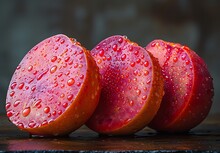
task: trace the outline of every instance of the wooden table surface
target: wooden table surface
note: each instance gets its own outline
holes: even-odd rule
[[[90,130],[84,126],[72,133],[69,137],[57,138],[45,138],[29,137],[29,134],[18,130],[15,126],[10,123],[5,116],[1,115],[0,118],[0,153],[7,152],[72,152],[72,151],[77,152],[128,152],[187,152],[220,152],[220,114],[215,114],[217,115],[208,116],[205,121],[195,128],[186,134],[178,134],[174,135],[168,134],[159,134],[152,130],[148,128],[144,129],[132,136],[116,137],[101,136],[94,132]]]

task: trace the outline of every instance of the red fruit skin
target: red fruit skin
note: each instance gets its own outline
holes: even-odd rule
[[[212,104],[212,99],[214,94],[212,78],[210,74],[204,61],[193,51],[187,47],[182,45],[163,41],[164,40],[154,40],[146,46],[146,50],[152,53],[158,59],[163,71],[163,75],[165,79],[165,94],[162,101],[160,108],[153,120],[150,122],[149,127],[161,132],[168,132],[172,133],[181,132],[186,132],[195,127],[205,119],[208,114]]]
[[[89,128],[101,134],[114,135],[126,135],[135,133],[145,127],[153,118],[159,108],[163,93],[163,79],[158,61],[148,52],[137,44],[132,42],[125,37],[117,35],[118,36],[112,36],[100,42],[95,48],[91,50],[91,54],[97,63],[100,70],[102,87],[101,96],[97,109],[86,124]]]
[[[46,39],[39,43],[28,52],[22,60],[12,77],[8,91],[6,102],[6,108],[8,119],[20,129],[28,132],[34,135],[49,136],[58,136],[67,135],[77,129],[85,123],[95,110],[99,100],[101,88],[99,70],[94,60],[86,49],[82,47],[79,43],[64,35],[60,34]]]

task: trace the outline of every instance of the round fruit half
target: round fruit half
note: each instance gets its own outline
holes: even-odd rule
[[[158,112],[154,118],[149,125],[152,128],[162,132],[185,132],[196,126],[205,119],[209,111],[212,104],[212,98],[214,93],[213,86],[212,78],[210,74],[204,61],[193,51],[187,47],[179,44],[167,42],[162,40],[153,40],[148,46],[147,44],[146,50],[150,51],[159,61],[162,68],[163,74],[165,81],[165,94],[162,101],[161,106]]]
[[[102,88],[100,100],[97,108],[95,112],[89,120],[86,125],[93,130],[101,134],[114,135],[123,135],[132,134],[140,130],[150,122],[159,108],[163,94],[163,79],[158,61],[149,53],[143,48],[132,42],[123,36],[118,35],[107,38],[98,44],[95,48],[90,51],[100,69]]]
[[[44,40],[31,49],[22,60],[15,71],[12,77],[8,90],[6,102],[6,107],[7,115],[11,122],[15,124],[20,129],[36,135],[53,136],[64,135],[68,134],[75,130],[85,123],[94,111],[98,103],[101,88],[100,87],[100,77],[98,68],[95,62],[87,50],[84,48],[74,39],[69,38],[65,35],[59,34]]]

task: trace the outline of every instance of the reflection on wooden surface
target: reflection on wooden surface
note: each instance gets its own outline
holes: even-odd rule
[[[51,152],[58,151],[86,151],[90,150],[101,151],[132,151],[132,150],[149,152],[150,151],[160,151],[158,150],[167,151],[215,151],[220,152],[220,115],[216,115],[214,116],[210,116],[201,124],[190,132],[186,134],[159,134],[152,130],[148,128],[146,128],[139,132],[134,135],[121,137],[115,137],[101,136],[84,126],[72,133],[69,137],[49,138],[29,137],[29,134],[18,130],[15,126],[10,123],[9,122],[6,117],[0,117],[0,151],[34,151],[46,150]]]

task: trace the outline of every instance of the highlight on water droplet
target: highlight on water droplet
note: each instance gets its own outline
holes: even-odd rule
[[[122,43],[123,42],[123,38],[121,36],[118,40],[118,43]],[[125,37],[125,39],[126,39],[126,38]]]
[[[99,56],[102,56],[100,57],[104,56],[104,49],[101,49],[99,52]]]
[[[134,105],[134,101],[132,100],[130,100],[129,103],[130,106],[133,106]]]
[[[54,56],[51,58],[51,62],[55,62],[57,60],[57,56]]]
[[[75,82],[76,81],[72,78],[71,78],[67,81],[67,85],[72,86]]]
[[[43,113],[47,113],[46,114],[50,112],[50,107],[46,106],[43,111],[45,112]]]
[[[28,71],[30,71],[34,68],[33,67],[31,64],[28,68]]]
[[[15,82],[13,82],[10,87],[12,90],[16,87],[17,83]]]
[[[18,85],[18,89],[22,89],[24,87],[24,83],[23,82]]]
[[[41,108],[41,104],[42,100],[40,99],[39,99],[34,103],[33,107]]]
[[[67,100],[70,101],[73,99],[73,94],[71,94],[67,96]]]
[[[57,66],[55,65],[50,69],[50,73],[54,73],[57,69]]]
[[[126,54],[124,54],[121,56],[121,59],[123,62],[126,58]]]
[[[30,107],[25,108],[22,112],[22,114],[25,118],[26,117],[30,114],[31,110]]]
[[[16,100],[13,105],[15,107],[17,107],[21,102],[21,100]]]
[[[112,47],[113,50],[116,51],[117,51],[117,46],[118,48],[117,44],[114,44]]]

